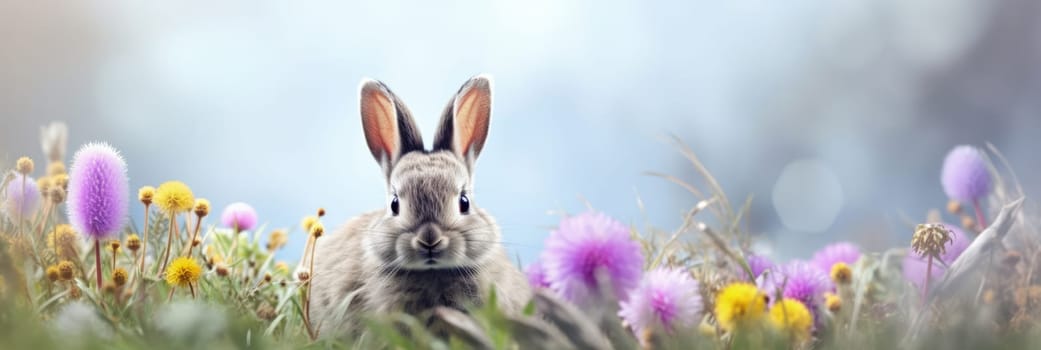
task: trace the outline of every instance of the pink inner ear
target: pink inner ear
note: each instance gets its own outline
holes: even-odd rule
[[[475,88],[468,91],[459,98],[457,107],[455,113],[455,128],[456,140],[460,155],[465,157],[473,148],[475,155],[479,153],[487,135],[491,104],[491,100],[489,92],[485,90]]]
[[[389,161],[397,152],[397,128],[395,107],[388,97],[378,89],[365,88],[362,93],[361,111],[363,118],[363,127],[368,145],[374,157],[378,159],[384,154]]]

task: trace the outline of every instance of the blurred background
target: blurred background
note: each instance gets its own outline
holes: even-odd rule
[[[297,222],[320,206],[328,209],[327,226],[385,204],[382,176],[364,144],[357,104],[357,83],[363,76],[383,80],[410,106],[429,143],[441,109],[466,78],[484,72],[495,76],[495,112],[490,136],[478,165],[475,201],[499,218],[507,247],[525,263],[532,261],[558,218],[547,211],[582,212],[587,203],[631,225],[674,228],[696,199],[678,186],[642,173],[653,170],[695,181],[696,171],[665,138],[672,133],[691,146],[737,204],[754,195],[749,227],[763,239],[757,248],[780,257],[804,257],[831,240],[849,239],[871,250],[906,244],[911,231],[906,220],[921,221],[928,209],[946,205],[939,177],[943,155],[956,144],[994,145],[1008,156],[1028,194],[1041,191],[1041,20],[1041,2],[1013,0],[743,1],[673,1],[658,3],[530,0],[511,2],[362,2],[357,4],[271,1],[154,3],[135,1],[74,2],[6,1],[0,5],[0,160],[9,165],[21,154],[43,159],[38,140],[40,125],[63,120],[70,126],[70,155],[83,143],[102,139],[121,150],[129,163],[132,188],[180,179],[219,208],[239,200],[254,205],[268,228],[287,227],[297,232],[283,258],[297,259],[305,240]]]

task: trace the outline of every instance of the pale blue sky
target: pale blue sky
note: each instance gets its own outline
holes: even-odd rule
[[[443,106],[466,78],[481,72],[495,76],[495,109],[489,139],[477,168],[476,202],[499,218],[508,247],[526,262],[534,259],[556,218],[545,213],[551,210],[583,211],[583,199],[626,223],[672,228],[695,200],[677,187],[641,173],[655,170],[693,180],[694,170],[660,137],[673,133],[691,145],[736,201],[755,195],[751,225],[782,256],[805,256],[829,240],[849,238],[876,248],[904,243],[900,216],[923,217],[926,210],[946,203],[938,182],[941,157],[953,144],[992,142],[1005,151],[1019,172],[1036,175],[1041,81],[1039,26],[1028,19],[1037,6],[1010,4],[989,5],[967,0],[840,2],[824,0],[630,3],[621,1],[419,2],[182,2],[159,5],[130,0],[56,6],[30,3],[0,4],[0,114],[4,127],[0,157],[41,156],[35,136],[39,126],[54,119],[69,122],[72,146],[99,139],[112,143],[128,157],[132,187],[179,179],[219,207],[238,200],[253,204],[269,227],[296,227],[299,219],[321,205],[329,211],[329,226],[384,204],[381,174],[364,145],[355,92],[362,76],[383,80],[410,106],[428,140]],[[793,187],[773,188],[786,165],[806,159],[825,174],[797,174]],[[774,207],[779,197],[804,211],[784,222]],[[298,234],[283,256],[294,260],[305,239]],[[1041,178],[1024,175],[1027,192],[1041,190]],[[647,222],[637,208],[637,192],[647,207]],[[823,233],[806,233],[801,228],[823,226]]]

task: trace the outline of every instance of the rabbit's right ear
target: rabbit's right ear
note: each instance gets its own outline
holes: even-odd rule
[[[397,160],[404,154],[412,151],[423,150],[423,140],[409,111],[389,89],[381,82],[370,79],[363,79],[359,87],[360,95],[360,106],[363,129],[368,146],[372,154],[388,176]]]

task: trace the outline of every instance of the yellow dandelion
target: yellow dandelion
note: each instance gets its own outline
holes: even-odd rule
[[[128,279],[128,271],[122,268],[116,268],[112,273],[112,280],[114,284],[118,287],[125,285]]]
[[[46,272],[45,273],[47,278],[50,282],[54,282],[58,281],[60,277],[60,273],[59,269],[57,265],[51,265],[46,268]]]
[[[832,267],[830,273],[831,278],[836,284],[841,285],[846,285],[850,283],[852,278],[852,270],[846,263],[842,262],[836,262]]]
[[[717,320],[722,327],[728,331],[732,331],[740,327],[753,324],[761,321],[765,313],[766,305],[766,296],[753,285],[748,283],[734,283],[727,286],[722,290],[717,298],[715,308],[715,312]]]
[[[813,325],[813,319],[808,309],[800,302],[794,299],[786,298],[774,304],[770,311],[770,320],[773,325],[786,334],[792,336],[794,340],[799,341],[808,339]]]
[[[166,272],[166,281],[170,286],[187,287],[198,281],[202,272],[201,267],[193,259],[185,257],[179,257],[171,263]]]
[[[47,168],[47,175],[52,176],[62,174],[66,174],[66,168],[63,163],[59,161],[55,161],[50,163]]]
[[[72,262],[65,260],[67,261],[61,261],[57,266],[59,272],[59,276],[61,280],[66,280],[64,281],[72,280],[74,276],[74,266]]]
[[[144,186],[139,189],[138,193],[138,197],[139,201],[146,205],[146,206],[151,204],[156,191],[155,187],[149,186]]]
[[[28,175],[32,173],[34,169],[34,163],[32,159],[28,157],[22,157],[17,160],[16,165],[16,171],[24,175]]]
[[[194,203],[194,196],[190,188],[180,181],[169,181],[162,184],[156,189],[154,197],[154,203],[164,212],[168,214],[177,214],[188,211],[193,209]]]
[[[288,236],[285,230],[275,230],[270,233],[267,245],[267,250],[272,252],[281,249],[288,241]]]
[[[318,217],[316,216],[307,216],[302,219],[301,224],[302,228],[304,229],[306,233],[310,234],[313,225],[318,222]]]
[[[194,212],[199,218],[207,216],[210,211],[210,206],[211,208],[210,202],[206,199],[199,198],[195,201],[194,208]]]
[[[827,293],[825,297],[825,304],[828,310],[832,312],[832,313],[836,313],[841,310],[842,306],[842,299],[837,294]]]

